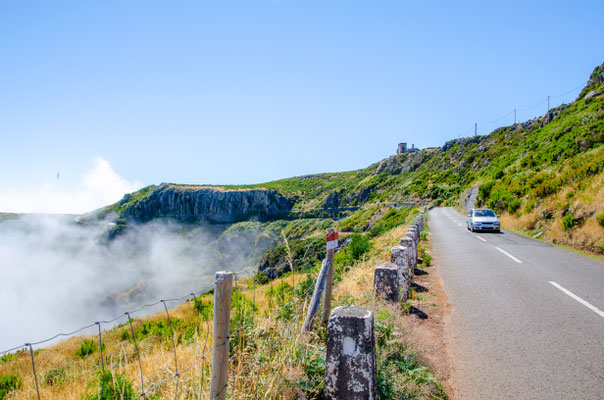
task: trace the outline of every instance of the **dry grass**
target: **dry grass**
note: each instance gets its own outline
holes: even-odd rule
[[[307,305],[307,298],[296,299],[294,295],[286,290],[283,299],[279,300],[277,293],[285,284],[300,287],[308,276],[304,273],[284,277],[258,287],[250,280],[236,282],[234,289],[243,294],[248,302],[255,304],[259,311],[252,317],[254,322],[237,331],[231,333],[228,397],[239,399],[279,399],[318,398],[324,377],[322,371],[325,355],[325,327],[317,322],[315,331],[305,335],[300,334]],[[84,339],[97,340],[92,327],[91,336],[73,338],[37,352],[35,359],[41,399],[79,399],[98,392],[98,372],[100,368],[100,355],[98,351],[82,359],[76,353]],[[212,326],[193,309],[193,302],[189,301],[170,311],[171,318],[181,320],[195,328],[193,335],[188,341],[175,327],[177,341],[176,350],[179,370],[196,365],[180,376],[178,399],[208,398],[212,358]],[[345,304],[363,305],[378,312],[386,306],[373,302],[373,269],[375,265],[389,260],[390,248],[398,243],[407,228],[398,227],[376,238],[373,242],[373,249],[360,261],[351,267],[334,289],[334,306]],[[116,327],[103,333],[105,368],[128,379],[137,393],[142,392],[138,360],[131,337],[124,341],[123,332],[129,332],[128,325]],[[175,374],[174,355],[171,338],[151,334],[138,341],[146,390]],[[21,353],[16,360],[0,364],[0,374],[17,372],[23,380],[23,388],[10,394],[6,399],[37,399],[29,353]],[[175,398],[176,383],[175,378],[148,393],[158,398]],[[146,321],[167,321],[164,312],[135,319],[133,325],[136,332]],[[45,377],[56,368],[65,370],[64,382],[51,385]],[[402,382],[414,393],[428,390],[413,388],[418,382],[404,378]],[[396,339],[402,340],[406,328],[402,324],[396,330]],[[400,308],[387,311],[396,320],[402,319]],[[232,321],[235,316],[249,311],[234,308],[231,315]],[[207,358],[199,362],[205,353]]]
[[[562,245],[600,256],[604,255],[604,229],[596,220],[597,215],[604,212],[604,174],[600,174],[583,181],[581,186],[569,186],[555,195],[542,201],[530,212],[518,215],[514,214],[504,213],[501,218],[503,227],[532,235],[541,233],[540,238],[556,244]],[[583,217],[575,226],[568,230],[564,230],[562,221],[564,212],[570,212],[575,217]],[[547,213],[553,214],[551,218],[544,218]]]

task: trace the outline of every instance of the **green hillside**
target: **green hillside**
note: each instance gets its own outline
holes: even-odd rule
[[[526,122],[499,128],[488,135],[457,139],[447,142],[443,147],[392,156],[366,168],[354,171],[318,174],[284,179],[255,185],[226,186],[222,189],[237,190],[260,188],[272,189],[294,201],[294,210],[302,210],[373,205],[386,202],[419,201],[424,204],[445,205],[458,205],[461,194],[473,187],[480,187],[479,202],[503,214],[504,227],[525,231],[552,241],[604,255],[604,221],[602,179],[602,167],[604,163],[604,95],[604,64],[595,69],[587,85],[573,103],[560,106],[551,110],[544,116]],[[129,201],[136,202],[148,195],[155,187],[149,187],[129,197]],[[122,211],[130,205],[127,201],[109,207],[114,211]]]

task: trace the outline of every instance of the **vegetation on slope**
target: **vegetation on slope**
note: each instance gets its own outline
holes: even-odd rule
[[[230,360],[228,393],[231,398],[296,399],[302,395],[308,399],[322,399],[325,364],[326,328],[319,323],[310,335],[299,335],[308,302],[318,270],[318,264],[305,271],[290,273],[267,284],[259,285],[250,279],[236,282],[232,298]],[[398,242],[406,227],[400,225],[369,240],[367,235],[355,234],[348,248],[336,256],[335,286],[332,306],[355,304],[375,310],[379,399],[415,398],[420,399],[447,399],[443,388],[403,334],[402,312],[374,302],[372,290],[373,268],[389,257],[391,247]],[[172,380],[151,391],[152,386],[175,375],[172,335],[175,343],[180,371],[193,364],[205,354],[206,358],[179,377],[179,398],[207,398],[211,365],[213,296],[210,292],[170,311],[170,323],[164,312],[133,320],[133,329],[140,353],[148,398],[173,398],[177,381]],[[100,351],[91,350],[90,342],[99,345],[97,336],[72,338],[52,347],[38,350],[36,356],[36,368],[42,398],[96,399],[102,390],[105,398],[132,399],[141,392],[138,362],[129,325],[125,322],[103,333],[103,350],[105,373],[101,373]],[[21,351],[6,357],[0,366],[2,381],[10,382],[10,391],[6,398],[35,398],[35,388],[28,351]]]
[[[604,231],[597,217],[603,213],[602,177],[604,130],[604,64],[595,69],[588,84],[575,102],[552,109],[545,116],[522,123],[500,128],[488,135],[452,140],[440,148],[395,155],[363,169],[338,173],[327,173],[290,178],[254,185],[227,186],[222,189],[235,190],[262,188],[274,190],[294,201],[294,210],[330,209],[353,206],[367,207],[354,218],[338,225],[345,231],[357,230],[360,222],[368,223],[379,210],[379,206],[393,202],[416,201],[438,205],[455,205],[461,194],[472,187],[482,186],[479,202],[504,214],[504,224],[535,234],[542,233],[545,238],[604,255]],[[148,187],[108,208],[120,215],[125,208],[145,197],[153,187]]]

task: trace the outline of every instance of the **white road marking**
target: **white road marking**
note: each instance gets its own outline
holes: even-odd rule
[[[463,228],[463,225],[459,223],[457,223],[458,226]]]
[[[586,301],[575,295],[575,294],[564,288],[557,283],[553,281],[549,281],[549,283],[580,303],[598,314],[602,317],[604,317],[604,312],[600,310]]]
[[[484,242],[486,242],[488,241],[480,236],[476,235],[477,238]]]
[[[507,252],[498,247],[494,247],[498,250],[513,260],[518,263],[522,263],[523,262],[513,256]]]

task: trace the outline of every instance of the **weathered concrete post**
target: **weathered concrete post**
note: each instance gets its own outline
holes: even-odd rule
[[[221,271],[216,273],[215,278],[216,280],[214,292],[213,338],[213,351],[212,368],[210,390],[210,399],[224,400],[226,397],[226,388],[228,380],[229,350],[229,326],[233,276],[232,272]]]
[[[407,234],[412,237],[415,243],[418,244],[419,240],[419,234],[418,229],[412,226],[408,231]]]
[[[410,236],[406,236],[400,240],[400,245],[408,249],[408,254],[411,274],[412,278],[414,274],[414,270],[417,265],[418,252],[417,251],[417,246],[414,240]]]
[[[328,322],[331,310],[331,297],[333,284],[334,270],[334,256],[338,241],[338,236],[333,228],[328,228],[327,231],[326,240],[327,246],[326,257],[331,268],[328,271],[324,294],[323,309],[323,324]]]
[[[334,309],[328,324],[328,331],[325,384],[324,388],[325,400],[373,400],[377,398],[374,326],[374,318],[372,312],[358,306],[345,306]]]
[[[401,278],[399,275],[401,272],[396,264],[389,263],[382,263],[375,268],[374,279],[374,288],[375,296],[383,299],[388,302],[397,303],[400,301],[400,284]]]
[[[391,263],[397,266],[399,270],[399,285],[401,294],[399,299],[402,301],[407,301],[409,292],[409,287],[411,283],[412,276],[411,271],[411,265],[409,262],[408,249],[402,246],[396,246],[391,249]]]

